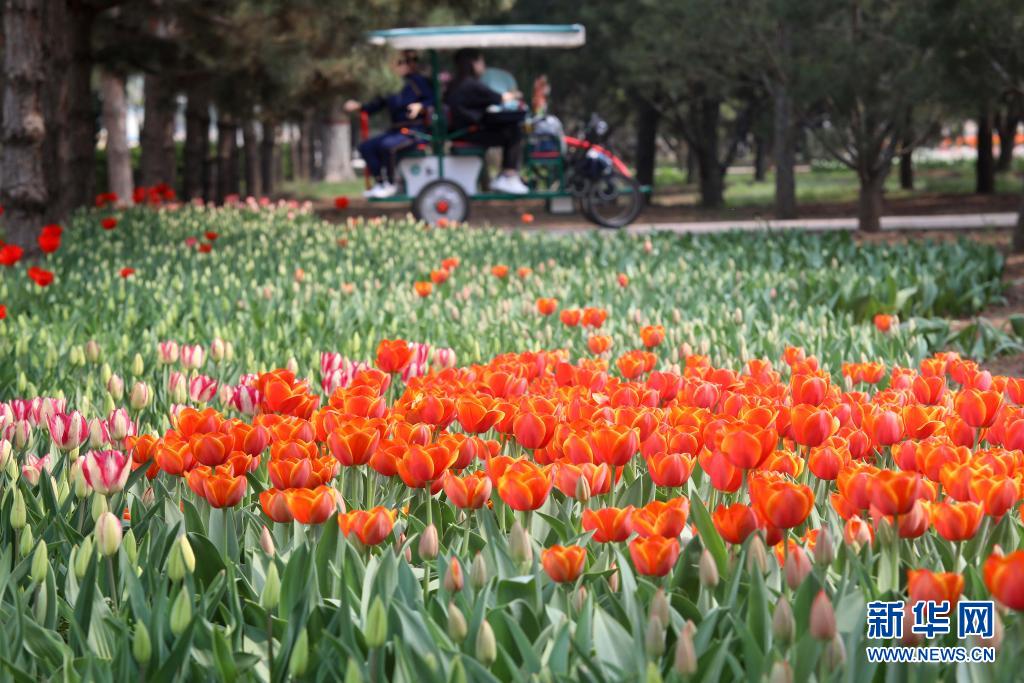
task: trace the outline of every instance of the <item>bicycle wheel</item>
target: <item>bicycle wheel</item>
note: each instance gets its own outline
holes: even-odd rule
[[[615,170],[607,175],[593,182],[583,198],[584,215],[593,222],[605,228],[622,228],[636,219],[642,207],[643,199],[639,183],[634,178],[626,176]]]

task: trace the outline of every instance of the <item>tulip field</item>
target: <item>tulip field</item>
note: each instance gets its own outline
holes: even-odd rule
[[[326,223],[303,205],[250,200],[219,208],[179,204],[156,188],[123,210],[101,195],[96,208],[40,232],[38,257],[0,243],[0,681],[307,681],[1002,681],[1020,679],[1016,658],[1024,655],[1024,552],[1021,548],[1024,459],[1024,378],[993,375],[979,361],[1020,341],[976,323],[968,334],[951,322],[1001,300],[1003,257],[994,247],[968,240],[861,243],[846,234],[553,234],[455,226],[431,228],[408,219]],[[994,661],[875,663],[867,648],[899,646],[918,653],[941,647],[994,651]],[[995,601],[987,624],[964,616],[984,601]],[[900,605],[880,633],[879,604]]]

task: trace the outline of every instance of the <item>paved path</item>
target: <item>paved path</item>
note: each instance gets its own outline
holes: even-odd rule
[[[756,232],[770,230],[801,229],[820,232],[833,231],[855,231],[857,227],[857,218],[847,218],[775,220],[768,219],[758,220],[699,221],[671,223],[638,222],[629,227],[630,231],[638,233],[655,232],[671,232],[685,234],[695,234],[735,230]],[[1014,227],[1018,216],[1015,212],[969,214],[886,216],[881,219],[883,231],[927,230],[970,230]],[[551,226],[550,230],[569,232],[588,229],[581,226],[567,227]]]

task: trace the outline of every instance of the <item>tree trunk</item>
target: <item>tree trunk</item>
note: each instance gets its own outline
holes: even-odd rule
[[[243,121],[242,127],[244,150],[244,167],[246,187],[246,196],[259,197],[262,192],[260,150],[260,146],[254,119],[248,118]]]
[[[43,170],[45,152],[44,145],[46,130],[43,106],[43,92],[46,79],[43,54],[44,37],[42,15],[43,0],[6,0],[3,13],[3,52],[4,78],[2,130],[2,147],[0,151],[0,203],[4,208],[3,223],[6,241],[20,246],[27,251],[35,250],[35,234],[44,222],[48,197],[46,181]]]
[[[210,110],[210,100],[205,88],[196,86],[188,91],[185,115],[186,125],[186,134],[184,150],[182,197],[187,200],[209,197],[208,190],[208,173]]]
[[[719,160],[719,136],[718,129],[720,113],[720,101],[710,98],[702,98],[693,108],[697,121],[696,129],[700,138],[694,148],[699,176],[701,200],[701,206],[705,208],[720,208],[724,203],[724,171]]]
[[[118,197],[117,206],[126,206],[131,203],[133,191],[132,161],[127,136],[127,112],[125,86],[125,79],[123,75],[104,70],[101,77],[101,87],[103,106],[103,125],[106,131],[106,155],[108,191],[116,193]]]
[[[687,143],[685,153],[685,183],[688,185],[692,185],[697,171],[697,163],[696,156],[693,149],[693,146]]]
[[[339,97],[335,97],[330,100],[327,112],[327,119],[325,128],[323,157],[324,180],[328,182],[337,182],[355,179],[355,174],[352,165],[351,127],[349,117],[344,111],[342,106],[343,100]]]
[[[217,203],[223,203],[230,195],[239,195],[238,151],[237,146],[237,125],[227,116],[218,111],[217,172]]]
[[[1017,129],[1021,119],[1019,113],[1009,106],[1002,115],[998,117],[997,126],[999,134],[999,155],[996,167],[997,172],[1003,173],[1011,170]]]
[[[858,203],[858,226],[861,231],[874,233],[881,231],[881,218],[883,206],[883,189],[886,174],[869,171],[863,171],[859,173],[860,187]]]
[[[647,100],[640,98],[637,112],[635,161],[636,163],[636,178],[641,185],[653,186],[655,177],[658,112]]]
[[[68,70],[57,76],[66,78],[68,93],[68,116],[66,159],[61,159],[61,167],[58,172],[60,186],[58,212],[61,217],[79,207],[93,204],[95,197],[97,113],[91,85],[92,65],[91,39],[95,13],[86,3],[70,2],[68,6],[66,30],[66,38],[71,59]]]
[[[262,125],[261,152],[260,161],[260,173],[262,180],[262,194],[269,197],[276,189],[275,166],[275,161],[279,153],[276,143],[277,126],[272,118],[263,118]]]
[[[42,93],[43,116],[45,120],[47,133],[43,143],[44,149],[43,171],[48,197],[45,222],[49,223],[61,221],[70,205],[69,199],[65,197],[62,184],[68,180],[68,168],[72,154],[69,115],[72,93],[72,79],[68,77],[72,69],[71,42],[68,37],[72,20],[67,2],[43,2],[42,24],[44,28],[42,40],[43,56],[43,67],[46,79]]]
[[[912,151],[907,150],[901,153],[899,159],[899,169],[900,187],[905,190],[914,190],[914,173],[912,155]]]
[[[305,181],[309,181],[312,176],[314,150],[313,147],[314,130],[312,113],[307,110],[304,114],[302,122],[300,124],[300,130],[298,139],[299,155],[299,163],[295,170],[296,180]]]
[[[1013,233],[1012,246],[1013,253],[1024,253],[1024,194],[1022,194],[1018,214],[1017,222]]]
[[[166,75],[158,74],[146,74],[144,84],[144,119],[141,134],[140,183],[147,188],[162,183],[176,185],[176,165],[174,139],[175,92]]]
[[[976,194],[992,194],[995,190],[995,169],[993,153],[993,131],[991,110],[986,102],[979,116],[977,132]]]
[[[766,146],[763,137],[759,135],[754,135],[754,180],[757,182],[763,182],[766,178],[767,163]]]
[[[795,170],[795,137],[792,119],[792,99],[787,85],[779,82],[776,86],[773,96],[774,113],[773,118],[773,154],[775,165],[775,217],[779,219],[790,219],[796,217]]]

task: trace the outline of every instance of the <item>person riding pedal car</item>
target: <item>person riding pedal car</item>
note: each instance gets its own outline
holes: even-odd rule
[[[404,87],[398,92],[380,96],[366,103],[350,100],[343,106],[348,113],[360,110],[372,114],[387,107],[392,123],[387,132],[368,138],[357,146],[376,184],[363,194],[369,198],[387,198],[396,194],[395,173],[395,161],[398,152],[416,143],[416,138],[402,130],[425,130],[424,122],[426,110],[434,106],[433,90],[428,79],[418,72],[418,55],[413,51],[403,51],[391,64],[394,73],[402,78]]]

